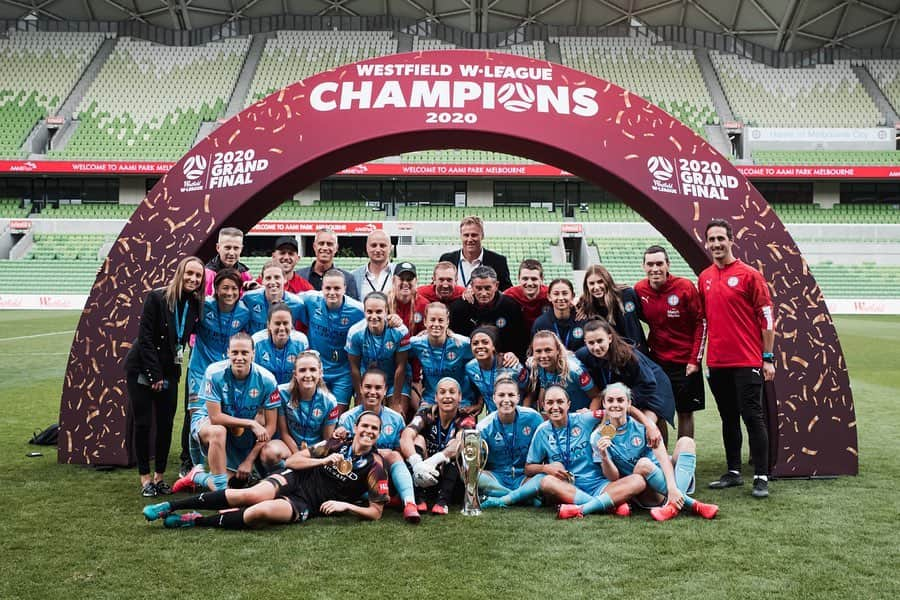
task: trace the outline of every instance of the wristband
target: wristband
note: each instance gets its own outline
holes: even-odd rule
[[[765,362],[773,363],[774,361],[774,353],[770,352],[763,352],[762,355],[762,360]]]

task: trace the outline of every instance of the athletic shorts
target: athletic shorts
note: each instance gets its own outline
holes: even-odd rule
[[[526,477],[524,474],[516,476],[511,475],[507,469],[506,471],[483,471],[484,474],[493,476],[499,484],[510,490],[514,490],[518,488],[526,481]]]
[[[689,376],[685,375],[686,364],[663,362],[659,364],[670,380],[674,394],[676,411],[680,413],[696,412],[705,409],[705,392],[702,375],[700,370]]]
[[[604,489],[608,486],[610,482],[604,478],[599,481],[594,487],[588,488],[577,486],[580,490],[594,497],[596,497],[603,493]]]
[[[401,395],[407,397],[407,398],[411,397],[411,387],[410,383],[409,378],[404,379],[404,384],[401,391]],[[393,395],[393,383],[388,389],[385,396],[387,398],[391,398]]]
[[[324,376],[323,378],[329,390],[334,396],[338,404],[348,408],[350,403],[350,399],[353,395],[353,389],[352,380],[349,373],[331,377]]]
[[[276,474],[286,479],[286,483],[282,484],[274,475],[267,476],[264,480],[272,484],[276,490],[276,499],[282,499],[287,501],[292,507],[292,514],[291,521],[293,523],[306,521],[310,517],[311,511],[307,500],[302,494],[302,490],[299,484],[298,477],[299,473],[291,469],[286,469]]]

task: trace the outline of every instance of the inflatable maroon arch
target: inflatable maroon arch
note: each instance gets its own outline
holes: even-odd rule
[[[147,195],[113,246],[95,282],[78,327],[69,358],[61,404],[59,462],[122,465],[128,463],[123,359],[137,333],[143,297],[148,289],[163,284],[184,255],[212,256],[217,230],[225,225],[249,229],[287,196],[351,165],[406,151],[445,148],[473,148],[519,155],[559,167],[614,192],[663,234],[697,272],[710,263],[702,244],[705,223],[712,218],[727,218],[734,224],[737,256],[761,270],[770,286],[777,309],[776,378],[770,406],[777,454],[773,474],[784,476],[855,474],[858,468],[854,409],[845,362],[823,295],[784,225],[753,186],[705,140],[653,104],[606,81],[560,65],[505,54],[476,51],[439,51],[386,56],[328,71],[282,89],[237,114],[184,156]]]

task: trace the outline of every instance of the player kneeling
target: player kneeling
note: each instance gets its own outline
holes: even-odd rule
[[[718,506],[699,502],[688,496],[687,492],[693,480],[696,462],[696,447],[693,438],[683,437],[678,439],[671,459],[661,445],[651,448],[646,445],[644,426],[632,419],[627,412],[631,405],[631,390],[621,382],[608,385],[603,392],[603,403],[607,418],[602,426],[594,431],[591,437],[591,446],[594,450],[594,460],[599,463],[606,478],[615,482],[620,476],[641,475],[647,481],[647,489],[635,499],[644,506],[653,506],[650,511],[652,518],[658,521],[665,521],[678,515],[680,511],[686,509],[707,519],[713,519],[718,511]]]
[[[384,405],[387,389],[387,374],[378,368],[369,368],[362,377],[360,388],[359,405],[341,415],[338,426],[333,435],[339,439],[352,438],[355,433],[354,425],[359,415],[366,411],[378,414],[382,421],[381,431],[376,444],[378,451],[388,468],[390,479],[404,507],[403,514],[406,521],[415,524],[419,523],[420,515],[415,501],[414,486],[411,475],[403,458],[398,450],[400,446],[400,437],[405,427],[403,415]]]
[[[209,492],[181,500],[146,506],[142,512],[149,522],[163,517],[166,528],[202,526],[241,529],[271,524],[303,522],[311,517],[349,512],[369,521],[381,519],[384,504],[388,499],[388,484],[381,457],[375,447],[381,428],[381,420],[376,413],[365,411],[358,418],[355,425],[356,434],[351,442],[331,439],[296,453],[287,459],[285,471],[270,476],[251,488]],[[206,517],[197,511],[180,514],[175,512],[185,509],[225,510]]]

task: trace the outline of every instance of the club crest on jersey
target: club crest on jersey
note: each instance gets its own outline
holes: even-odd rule
[[[584,336],[584,331],[582,327],[577,326],[572,329],[572,336],[576,339],[582,339]]]
[[[668,304],[673,307],[678,305],[680,301],[679,297],[675,294],[672,294],[668,296],[667,301]]]
[[[507,319],[503,317],[499,317],[495,322],[497,327],[500,328],[504,328],[507,324]]]
[[[296,358],[296,356],[292,354],[286,357],[286,361],[289,363],[294,363]]]
[[[639,447],[642,445],[643,441],[642,437],[637,435],[636,435],[631,438],[631,444],[635,447]]]
[[[341,325],[347,325],[349,322],[349,318],[347,317],[342,317],[340,320]]]
[[[388,436],[392,434],[394,430],[393,426],[389,424],[383,427],[383,433]]]
[[[448,351],[446,356],[448,360],[454,360],[456,357],[457,356],[455,352],[451,350],[452,351]]]
[[[523,435],[527,435],[526,436],[531,434],[532,430],[531,426],[525,426],[522,431]]]
[[[260,395],[260,391],[256,388],[251,388],[248,393],[250,397],[255,399],[256,398]]]
[[[391,341],[387,341],[384,345],[387,350],[390,350],[394,348],[394,343]]]
[[[316,418],[318,418],[322,416],[322,410],[319,408],[314,408],[313,412],[312,410],[312,415]]]
[[[587,372],[582,372],[579,378],[579,381],[580,385],[585,386],[591,381],[590,376]]]
[[[241,321],[236,319],[231,322],[231,326],[233,329],[237,329],[241,327]]]
[[[729,287],[733,287],[737,286],[739,281],[738,277],[734,276],[728,277],[727,284]]]
[[[415,312],[413,316],[413,322],[416,323],[421,323],[423,320],[423,315],[419,312]]]
[[[632,312],[635,310],[635,306],[634,302],[630,301],[629,301],[624,304],[625,313],[626,312]]]
[[[581,428],[576,426],[571,429],[571,434],[574,438],[575,437],[579,436],[581,433]]]

